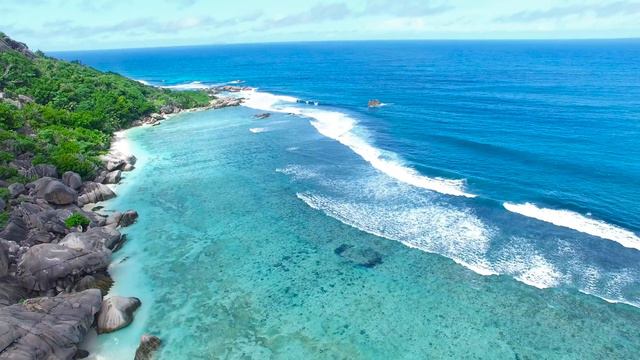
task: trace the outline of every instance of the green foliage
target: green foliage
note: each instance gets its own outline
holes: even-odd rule
[[[10,195],[9,190],[6,188],[0,188],[0,199],[7,201],[9,199]]]
[[[104,73],[83,65],[78,62],[66,62],[47,57],[40,53],[34,60],[14,51],[0,52],[0,89],[10,96],[25,95],[31,97],[36,102],[27,104],[21,109],[0,101],[0,178],[20,180],[16,172],[5,165],[19,154],[27,152],[32,154],[34,163],[49,163],[55,165],[60,172],[74,171],[85,177],[94,175],[99,155],[108,149],[110,137],[114,131],[130,126],[132,122],[160,109],[164,104],[188,108],[207,105],[209,101],[208,95],[200,91],[189,91],[179,92],[151,87],[110,72]]]
[[[90,224],[90,220],[86,217],[78,212],[75,212],[65,220],[65,225],[69,228],[74,228],[80,226],[84,229],[85,228]]]
[[[6,211],[2,211],[4,212],[0,212],[0,229],[4,229],[9,220],[9,213]]]
[[[7,166],[0,166],[0,179],[4,180],[8,180],[14,177],[18,176],[18,172],[15,168]]]
[[[6,151],[1,151],[0,149],[0,164],[5,164],[13,160],[15,157],[13,153]]]

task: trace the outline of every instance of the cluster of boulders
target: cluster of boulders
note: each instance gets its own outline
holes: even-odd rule
[[[211,100],[209,106],[205,108],[207,109],[219,109],[229,107],[233,107],[241,105],[244,100],[243,98],[227,97],[221,97]]]
[[[222,86],[218,86],[212,87],[206,90],[208,94],[213,95],[217,95],[223,93],[236,93],[238,92],[252,90],[252,88],[250,87],[245,87],[229,85],[224,85]]]
[[[180,113],[183,110],[179,107],[174,105],[163,105],[159,110],[159,112],[153,113],[133,123],[134,126],[145,125],[157,125],[163,120],[167,119],[169,116]]]
[[[37,165],[21,170],[35,180],[25,185],[8,184],[9,201],[0,205],[10,213],[8,222],[0,232],[0,359],[65,359],[80,358],[89,354],[77,348],[91,327],[95,326],[98,333],[112,332],[131,324],[135,310],[141,305],[140,299],[115,296],[104,298],[113,283],[107,270],[113,253],[123,245],[124,237],[118,229],[134,223],[139,215],[134,211],[115,212],[108,216],[91,211],[87,205],[113,198],[115,194],[105,183],[118,183],[122,172],[133,169],[135,157],[115,154],[105,158],[104,169],[93,181],[85,181],[76,173],[66,172],[60,176],[53,165]],[[141,343],[142,353],[149,353],[159,346],[160,341],[148,336]],[[71,226],[65,221],[73,215],[88,219],[88,225]]]

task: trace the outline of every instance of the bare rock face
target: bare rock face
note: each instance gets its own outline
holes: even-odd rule
[[[8,273],[9,265],[9,248],[4,243],[4,241],[0,241],[0,277],[5,277]]]
[[[29,297],[29,292],[25,289],[24,289],[19,281],[13,277],[9,276],[0,277],[0,308],[18,303],[20,301]],[[2,334],[0,334],[0,338],[2,338]],[[0,339],[0,344],[2,341]]]
[[[62,177],[63,183],[69,187],[74,190],[78,190],[82,185],[82,180],[79,174],[69,171],[64,173]]]
[[[106,269],[109,264],[111,256],[111,251],[107,249],[101,251],[97,251],[73,249],[59,244],[41,244],[30,247],[18,263],[17,277],[26,289],[37,291],[46,291],[52,289],[65,289],[73,284],[79,277]]]
[[[153,335],[145,334],[141,338],[140,344],[136,351],[135,355],[134,360],[152,360],[155,352],[161,345],[161,339]]]
[[[86,232],[74,232],[65,236],[58,244],[74,249],[85,251],[102,251],[106,249],[113,249],[121,239],[121,235],[119,231],[109,227],[94,227],[96,228],[91,228]]]
[[[29,50],[28,46],[21,42],[16,41],[10,38],[4,34],[0,33],[0,52],[8,51],[13,50],[18,52],[22,54],[28,58],[31,59],[35,58],[35,54]]]
[[[127,227],[135,223],[139,216],[137,212],[134,210],[129,210],[122,214],[122,216],[119,222],[119,226],[123,227]]]
[[[77,201],[79,206],[83,206],[87,204],[108,200],[116,196],[116,194],[107,186],[103,184],[92,182],[85,182],[80,196],[79,196]]]
[[[27,185],[27,189],[33,189],[31,193],[37,197],[45,200],[49,203],[55,205],[68,205],[76,202],[77,198],[77,192],[64,184],[58,180],[51,177],[43,177]]]
[[[25,192],[25,186],[19,183],[14,183],[16,184],[11,184],[8,188],[11,198],[15,198],[19,196],[21,194]]]
[[[109,272],[101,272],[91,275],[87,275],[78,281],[73,287],[72,291],[76,292],[80,292],[89,289],[99,289],[103,296],[107,295],[109,291],[113,284],[113,280],[108,273]]]
[[[77,195],[76,191],[63,184],[62,182],[56,181],[51,181],[45,188],[42,193],[45,200],[52,204],[59,205],[66,205],[70,204],[75,203],[77,199]]]
[[[78,350],[77,346],[85,337],[102,302],[100,291],[94,289],[78,293],[58,296],[29,299],[22,303],[0,308],[0,359],[72,359]]]
[[[32,167],[26,171],[24,175],[28,177],[42,178],[43,177],[58,178],[58,174],[57,169],[54,165],[44,164],[39,164]]]
[[[129,325],[133,320],[133,313],[140,307],[141,302],[138,298],[114,296],[104,300],[97,317],[97,330],[98,334],[113,332]]]
[[[106,174],[103,183],[108,184],[115,184],[119,183],[121,179],[122,171],[120,170],[116,170]]]

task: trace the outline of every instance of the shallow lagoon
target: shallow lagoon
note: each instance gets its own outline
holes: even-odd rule
[[[141,297],[143,305],[131,327],[99,338],[100,356],[111,359],[131,359],[141,333],[153,333],[164,341],[160,359],[257,358],[291,359],[359,359],[486,358],[634,358],[640,350],[640,310],[627,305],[609,303],[571,289],[537,289],[505,276],[481,276],[441,256],[414,249],[395,241],[367,234],[307,205],[299,196],[319,191],[313,183],[303,181],[315,173],[296,171],[301,163],[305,169],[331,169],[334,175],[354,171],[371,173],[379,182],[390,183],[341,145],[318,134],[304,118],[276,114],[267,120],[253,120],[254,110],[239,108],[179,115],[157,127],[133,129],[129,133],[135,154],[141,158],[141,166],[127,177],[108,207],[121,210],[132,208],[140,212],[140,222],[126,230],[129,241],[117,255],[111,270],[116,280],[113,294]],[[335,252],[343,245],[379,253],[383,262],[367,268]],[[394,196],[375,189],[373,196]],[[264,128],[260,133],[249,129]]]

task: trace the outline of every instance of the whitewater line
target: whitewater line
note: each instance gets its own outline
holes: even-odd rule
[[[517,204],[507,202],[502,205],[509,211],[528,217],[553,224],[557,226],[568,228],[597,237],[616,242],[625,247],[640,250],[640,238],[633,232],[617,226],[609,224],[603,221],[590,218],[568,210],[558,210],[541,208],[531,203]]]

